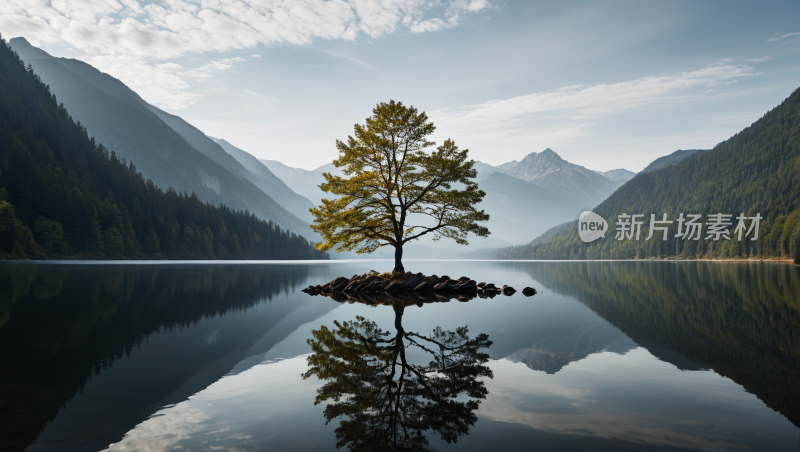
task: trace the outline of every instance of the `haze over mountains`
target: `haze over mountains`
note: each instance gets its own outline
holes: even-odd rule
[[[793,258],[800,261],[800,89],[797,89],[777,107],[771,110],[750,126],[708,151],[691,150],[679,151],[655,161],[593,210],[613,226],[621,214],[644,214],[646,219],[641,229],[641,240],[616,240],[613,232],[589,244],[580,241],[577,231],[577,223],[572,221],[555,227],[526,246],[499,250],[495,257],[514,259],[621,259],[677,257],[690,259],[707,258]],[[678,233],[679,224],[676,220],[681,213],[702,215],[702,240],[685,240]],[[713,222],[710,214],[730,214],[729,238],[709,239],[708,224]],[[667,213],[668,229],[664,239],[647,240],[651,214],[659,215]],[[749,232],[740,238],[734,233],[740,213],[747,217],[745,227],[759,233]],[[758,229],[754,229],[753,219],[758,215],[760,219]]]
[[[254,156],[234,146],[225,140],[209,137],[213,141],[234,158],[246,169],[252,173],[262,181],[260,187],[273,198],[281,200],[280,204],[288,210],[306,222],[310,223],[314,219],[308,210],[316,205],[310,201],[310,200],[292,189],[279,177],[272,172]]]
[[[26,66],[4,41],[0,40],[0,259],[316,259],[329,257],[312,247],[307,240],[249,212],[204,202],[194,193],[178,192],[171,187],[161,188],[142,175],[133,163],[122,159],[88,134],[87,128],[77,122],[30,66]]]
[[[550,148],[539,153],[532,152],[520,161],[513,161],[495,167],[481,162],[476,162],[477,180],[487,195],[478,207],[489,213],[491,218],[488,224],[491,234],[488,239],[473,238],[468,247],[453,247],[448,243],[430,243],[424,242],[426,246],[458,252],[473,249],[527,243],[532,239],[556,224],[576,218],[579,210],[595,206],[636,173],[622,169],[600,173],[566,161]],[[290,167],[276,160],[259,160],[295,191],[318,205],[325,194],[317,187],[324,182],[323,173],[339,171],[330,163],[311,170]]]
[[[237,210],[248,210],[256,215],[307,237],[315,237],[307,223],[297,218],[304,215],[305,202],[266,169],[262,169],[256,174],[246,168],[237,160],[204,134],[177,116],[171,115],[149,104],[118,80],[79,60],[53,57],[28,43],[24,38],[14,38],[8,43],[49,87],[52,93],[87,130],[90,135],[121,157],[134,162],[138,170],[160,187],[195,193],[203,201],[226,205]]]
[[[89,133],[121,157],[134,162],[138,170],[161,187],[196,193],[201,200],[226,205],[237,210],[248,210],[265,219],[312,239],[316,238],[307,226],[313,219],[308,209],[319,204],[325,194],[318,188],[324,181],[323,173],[339,171],[330,163],[313,170],[293,168],[275,160],[260,160],[222,138],[212,138],[177,116],[165,112],[149,104],[118,80],[78,60],[53,57],[19,37],[8,42],[43,80]],[[550,148],[538,152],[532,152],[523,158],[495,166],[476,161],[477,180],[487,195],[478,207],[490,214],[489,228],[492,233],[489,239],[473,238],[469,247],[461,247],[445,241],[434,243],[424,239],[413,245],[426,257],[435,249],[449,253],[527,243],[554,226],[575,219],[579,211],[599,205],[636,174],[624,169],[595,171],[565,160]],[[677,151],[653,162],[643,172],[671,165],[700,151],[696,150]]]

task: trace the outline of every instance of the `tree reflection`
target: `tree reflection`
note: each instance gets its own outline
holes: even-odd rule
[[[336,328],[330,331],[325,325],[313,332],[313,338],[308,341],[314,352],[308,359],[309,369],[303,376],[304,380],[314,375],[326,383],[318,390],[314,405],[328,402],[324,412],[327,423],[336,418],[343,419],[336,430],[337,448],[346,446],[354,451],[430,451],[424,432],[430,430],[436,432],[448,443],[456,442],[459,436],[466,435],[477,420],[474,412],[488,392],[480,377],[494,377],[486,364],[489,354],[478,352],[482,348],[488,348],[492,343],[484,333],[470,340],[466,326],[448,332],[438,327],[428,336],[405,331],[402,325],[403,306],[395,305],[395,335],[380,329],[374,322],[359,316],[353,321],[335,322]],[[431,355],[431,361],[426,365],[408,361],[406,347]]]

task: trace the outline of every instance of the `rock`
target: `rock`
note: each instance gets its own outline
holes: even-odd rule
[[[388,280],[384,280],[379,282],[378,283],[375,287],[375,290],[382,291],[380,290],[385,290],[391,283],[392,282]]]
[[[400,286],[398,285],[402,283],[399,281],[390,281],[389,284],[384,287],[384,291],[388,292],[393,291],[395,287]]]
[[[336,284],[331,287],[331,291],[336,292],[340,292],[347,286],[349,282],[347,279]]]
[[[341,291],[346,292],[352,292],[356,286],[357,287],[359,284],[360,283],[356,280],[352,281]]]
[[[483,289],[486,290],[488,289],[497,290],[496,286],[492,283],[488,283],[483,286]]]
[[[354,275],[350,278],[340,277],[323,285],[309,286],[301,290],[311,295],[325,295],[339,302],[362,303],[369,305],[376,305],[380,304],[408,306],[419,303],[444,302],[456,299],[462,302],[468,301],[478,296],[485,298],[494,296],[498,290],[492,286],[488,288],[489,292],[485,294],[479,292],[476,281],[463,276],[456,280],[450,279],[446,274],[440,278],[434,275],[427,277],[421,273],[413,274],[409,272],[404,274],[396,274],[389,280],[384,280],[373,271],[362,275]]]
[[[411,291],[421,282],[422,282],[422,278],[420,277],[414,277],[409,280],[405,281],[404,281],[400,289],[400,290],[404,290]]]
[[[504,295],[509,296],[516,292],[516,291],[513,287],[504,285],[501,290],[501,291]]]
[[[483,288],[486,284],[485,282],[481,282],[477,284],[478,287]]]
[[[522,290],[522,294],[526,296],[527,297],[533,296],[533,295],[537,294],[537,293],[536,289],[530,287],[526,287]]]
[[[453,286],[449,282],[449,280],[436,284],[433,288],[433,290],[437,292],[448,292],[452,290]]]

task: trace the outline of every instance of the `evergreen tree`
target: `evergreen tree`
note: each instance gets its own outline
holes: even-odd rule
[[[224,205],[215,206],[201,202],[194,193],[179,193],[170,187],[164,191],[138,173],[134,163],[125,161],[88,136],[85,127],[75,122],[30,67],[26,68],[16,53],[3,40],[0,46],[0,258],[142,259],[147,258],[190,259],[326,259],[326,255],[316,250],[302,237],[288,234],[273,223],[264,221],[245,211],[235,211]]]

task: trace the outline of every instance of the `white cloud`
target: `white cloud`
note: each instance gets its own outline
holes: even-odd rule
[[[716,88],[755,75],[752,67],[742,64],[727,64],[723,63],[693,71],[656,75],[613,84],[577,85],[500,100],[495,100],[454,109],[443,109],[430,112],[429,116],[437,125],[437,140],[441,141],[438,135],[458,137],[461,146],[486,150],[496,148],[523,148],[527,145],[555,146],[568,140],[590,134],[594,126],[610,114],[624,111],[647,105],[668,105],[677,101],[698,100],[706,97]]]
[[[768,41],[776,41],[784,39],[790,37],[800,37],[800,32],[795,32],[786,34],[773,38],[769,39]]]
[[[773,59],[773,57],[771,56],[767,56],[763,57],[754,59],[745,59],[744,62],[751,63],[759,63],[767,61]]]
[[[631,108],[654,102],[688,96],[691,89],[702,87],[714,87],[754,75],[752,68],[745,65],[733,65],[725,64],[694,71],[645,77],[626,82],[588,86],[578,85],[501,100],[472,105],[453,111],[444,110],[436,113],[442,116],[441,122],[470,122],[469,128],[473,128],[477,122],[486,125],[501,123],[526,115],[542,113],[559,112],[577,117],[585,117],[615,110]]]
[[[249,0],[169,0],[157,3],[140,0],[0,0],[0,30],[6,39],[23,36],[34,45],[46,44],[63,46],[83,53],[81,58],[120,79],[155,104],[167,108],[180,108],[189,104],[195,96],[181,77],[207,78],[245,58],[222,59],[190,70],[162,64],[168,60],[187,55],[211,52],[226,52],[282,43],[308,45],[315,39],[354,41],[362,33],[374,39],[401,29],[415,33],[434,31],[458,25],[463,14],[474,13],[489,7],[489,0]],[[378,70],[362,61],[338,54],[372,70]],[[154,77],[152,84],[146,82],[147,77]],[[250,58],[261,58],[257,53]]]
[[[187,107],[198,95],[189,92],[189,86],[180,76],[183,66],[170,62],[158,64],[151,64],[129,56],[98,56],[85,59],[89,64],[102,71],[113,75],[121,80],[143,98],[149,101],[156,100],[155,104],[161,108],[176,109]]]
[[[410,30],[415,33],[421,33],[441,30],[441,29],[446,27],[447,23],[438,18],[432,18],[421,22],[415,23],[411,25]]]
[[[254,55],[250,55],[250,58],[261,58],[261,55],[257,54],[252,54]]]
[[[376,72],[381,70],[363,61],[353,57],[334,52],[324,49],[315,49],[336,57],[342,59],[352,62],[358,65],[366,68]]]
[[[158,4],[129,0],[120,1],[112,0],[4,0],[0,22],[7,37],[24,36],[36,45],[42,42],[50,43],[59,42],[92,55],[126,55],[167,59],[187,54],[250,48],[259,44],[272,45],[281,43],[310,44],[314,38],[354,40],[360,32],[374,38],[394,32],[402,25],[415,32],[432,31],[458,24],[461,14],[480,11],[490,6],[486,0],[455,0],[430,2],[426,0],[296,0],[268,1],[212,0],[197,2],[186,0],[172,0]]]

